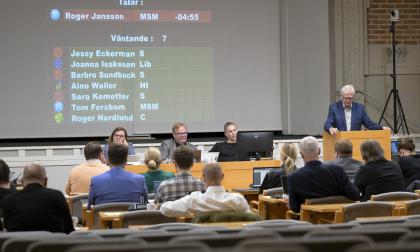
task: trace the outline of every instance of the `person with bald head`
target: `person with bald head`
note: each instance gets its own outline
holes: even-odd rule
[[[352,184],[345,172],[340,166],[323,164],[319,159],[320,149],[318,142],[314,137],[309,136],[302,139],[299,144],[299,150],[306,165],[293,173],[288,177],[289,205],[294,212],[299,213],[301,204],[305,202],[305,199],[309,199],[316,198],[339,195],[342,195],[352,200],[359,200],[360,196],[358,189]]]
[[[45,169],[42,165],[35,163],[29,163],[24,169],[22,181],[24,189],[5,198],[2,203],[5,228],[9,231],[38,231],[42,230],[46,231],[68,233],[74,231],[73,224],[69,209],[64,196],[60,191],[52,189],[46,188],[48,180]]]
[[[207,212],[222,212],[227,211],[250,212],[249,206],[245,198],[241,194],[225,192],[227,191],[222,185],[222,181],[224,177],[220,164],[216,163],[212,163],[203,167],[202,174],[206,189],[205,193],[198,191],[192,192],[191,194],[174,201],[169,201],[162,204],[160,209],[163,214],[170,217],[187,216],[193,214],[194,215]]]

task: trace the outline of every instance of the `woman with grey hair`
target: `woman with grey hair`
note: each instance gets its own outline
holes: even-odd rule
[[[362,195],[361,197],[361,201],[366,201],[370,199],[371,195],[374,195],[388,192],[401,191],[405,191],[405,185],[401,170],[398,164],[387,160],[384,157],[384,153],[378,141],[374,140],[367,140],[362,143],[360,148],[363,160],[367,163],[365,165],[361,166],[355,177],[354,184],[360,191]]]

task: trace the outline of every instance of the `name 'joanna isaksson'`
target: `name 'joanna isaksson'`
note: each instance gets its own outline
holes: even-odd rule
[[[89,62],[86,62],[72,61],[72,63],[70,65],[71,68],[134,68],[136,67],[136,63],[132,62],[111,61]]]

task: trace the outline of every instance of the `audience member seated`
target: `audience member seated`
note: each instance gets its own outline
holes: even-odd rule
[[[162,159],[165,160],[169,159],[173,159],[173,154],[176,148],[183,145],[187,146],[193,150],[197,150],[197,148],[192,144],[188,142],[187,141],[188,134],[187,127],[184,123],[178,122],[173,125],[172,130],[173,138],[163,141],[159,149],[160,150]]]
[[[353,180],[354,182],[354,177],[357,172],[359,171],[360,167],[360,166],[364,165],[364,163],[358,160],[352,158],[353,152],[353,146],[351,142],[347,139],[341,139],[336,142],[335,146],[335,150],[336,160],[333,161],[328,164],[333,164],[342,167],[352,182]]]
[[[237,125],[233,122],[227,122],[224,126],[224,133],[227,139],[226,141],[217,143],[211,148],[209,152],[219,152],[218,158],[217,160],[218,162],[233,161],[237,161],[236,140],[237,142]]]
[[[3,200],[2,204],[5,228],[9,231],[44,231],[68,233],[74,231],[73,223],[65,197],[60,191],[47,188],[47,178],[45,168],[39,164],[31,163],[24,168],[23,177],[23,190],[7,196]]]
[[[350,181],[343,169],[340,166],[323,164],[319,159],[320,149],[317,141],[313,136],[309,136],[302,139],[299,144],[299,149],[302,157],[306,165],[292,173],[288,178],[289,202],[290,208],[296,213],[300,212],[300,205],[304,203],[306,199],[318,198],[337,195],[342,195],[352,200],[359,200],[359,192]]]
[[[145,155],[144,163],[147,167],[149,169],[144,175],[146,181],[147,187],[149,193],[154,193],[154,183],[156,182],[160,182],[169,179],[173,178],[176,176],[171,172],[167,172],[163,171],[159,168],[162,162],[160,151],[157,148],[151,147],[146,150],[144,155]]]
[[[6,162],[1,159],[0,160],[0,219],[3,215],[2,214],[1,203],[6,196],[16,191],[14,187],[11,187],[10,178],[10,169]],[[0,230],[2,230],[3,229],[1,221],[0,222]]]
[[[108,171],[96,176],[92,177],[90,187],[88,202],[88,209],[92,205],[114,202],[124,202],[143,203],[147,202],[147,190],[144,176],[125,171],[124,168],[127,162],[128,146],[123,144],[110,144],[108,153],[109,155],[108,160],[112,168]]]
[[[357,186],[361,193],[361,201],[366,201],[370,199],[371,195],[374,195],[388,192],[399,191],[405,191],[405,185],[401,170],[398,164],[385,159],[383,151],[379,143],[375,140],[367,140],[362,143],[360,148],[361,150],[362,157],[366,164],[361,166],[355,177],[354,184]]]
[[[181,198],[195,191],[205,191],[204,183],[200,180],[192,176],[190,170],[193,165],[194,155],[193,150],[187,146],[184,145],[177,148],[174,152],[174,162],[177,174],[176,177],[162,182],[155,193],[155,203],[159,204],[168,201],[173,201]]]
[[[135,155],[135,150],[133,144],[127,140],[128,135],[126,129],[122,127],[118,127],[113,130],[113,131],[108,139],[107,143],[103,147],[103,151],[106,159],[108,159],[108,153],[109,145],[113,144],[114,143],[127,145],[128,147],[128,155]]]
[[[203,180],[206,186],[206,190],[204,193],[199,191],[193,192],[191,194],[174,201],[168,201],[162,204],[160,210],[165,216],[174,217],[196,215],[201,213],[212,212],[224,212],[229,211],[250,212],[250,209],[246,199],[241,194],[225,192],[227,191],[221,184],[224,176],[220,164],[214,163],[212,164],[208,164],[204,166],[202,172]]]
[[[413,138],[402,138],[398,146],[398,150],[400,157],[398,163],[401,169],[405,181],[406,187],[416,180],[420,180],[420,155],[415,153],[415,144]]]
[[[295,165],[295,161],[297,157],[297,150],[296,146],[292,143],[283,143],[280,154],[280,159],[282,163],[281,167],[278,169],[272,169],[265,177],[261,185],[259,192],[261,194],[265,190],[278,187],[283,187],[282,183],[281,176],[288,176],[297,169]]]
[[[2,201],[7,195],[8,195],[16,191],[14,187],[11,186],[10,179],[10,169],[6,162],[1,159],[0,160],[0,205]]]
[[[70,172],[66,186],[65,191],[67,195],[74,195],[86,193],[89,193],[90,182],[92,177],[103,173],[109,170],[109,166],[105,165],[106,161],[101,145],[97,142],[90,142],[85,145],[84,150],[84,156],[87,162],[74,167]]]

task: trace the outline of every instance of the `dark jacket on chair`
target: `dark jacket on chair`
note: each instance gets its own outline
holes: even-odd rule
[[[362,194],[361,201],[366,201],[370,199],[371,195],[374,195],[388,192],[401,191],[405,191],[405,185],[401,171],[400,167],[395,163],[384,159],[378,161],[370,162],[365,165],[361,166],[359,172],[356,174],[354,183],[359,189]]]

